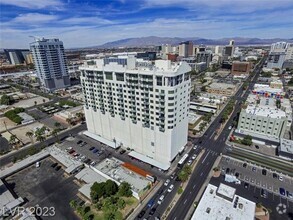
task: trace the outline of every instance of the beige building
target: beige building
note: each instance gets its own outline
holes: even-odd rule
[[[234,61],[232,64],[231,74],[234,75],[248,75],[250,72],[252,66],[250,62],[244,62]]]
[[[283,84],[281,80],[276,80],[271,82],[270,83],[270,87],[272,88],[283,89]]]
[[[228,96],[232,96],[236,91],[236,86],[232,84],[220,83],[213,83],[206,87],[208,93],[221,95]]]

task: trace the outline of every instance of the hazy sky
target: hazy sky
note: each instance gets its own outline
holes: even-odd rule
[[[66,0],[0,0],[0,14],[1,18],[0,35],[1,39],[0,48],[28,48],[33,39],[28,36],[59,37],[64,43],[65,48],[99,45],[111,41],[133,37],[157,36],[180,37],[194,37],[213,38],[232,37],[285,38],[293,38],[293,0],[128,0],[90,0],[86,1]]]

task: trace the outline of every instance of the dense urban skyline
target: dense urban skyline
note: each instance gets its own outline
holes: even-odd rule
[[[1,5],[1,43],[0,48],[27,48],[29,43],[33,41],[29,36],[61,36],[67,48],[99,45],[111,41],[132,37],[142,37],[152,35],[164,37],[200,37],[212,39],[216,38],[240,36],[245,37],[273,38],[277,37],[288,38],[293,37],[293,23],[288,19],[284,19],[284,15],[290,15],[293,11],[293,1],[285,0],[279,2],[268,0],[252,1],[244,0],[238,1],[224,0],[220,1],[186,0],[179,2],[171,0],[163,1],[146,0],[142,1],[91,1],[86,3],[77,1],[45,0],[27,2],[15,0],[2,0]]]

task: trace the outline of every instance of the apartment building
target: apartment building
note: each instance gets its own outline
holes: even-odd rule
[[[80,67],[81,73],[81,80],[85,103],[84,109],[88,130],[85,134],[106,144],[111,147],[115,148],[120,146],[133,149],[129,155],[165,170],[169,168],[171,162],[176,156],[179,150],[186,145],[188,132],[188,113],[189,109],[190,77],[188,73],[191,69],[187,63],[183,62],[177,63],[173,63],[169,60],[157,60],[153,63],[150,61],[144,61],[133,56],[120,56],[94,60],[86,61],[84,65]]]
[[[30,44],[30,49],[33,55],[33,59],[37,73],[37,75],[43,88],[49,91],[52,91],[70,86],[70,82],[64,49],[63,42],[58,39],[35,38],[35,42]]]

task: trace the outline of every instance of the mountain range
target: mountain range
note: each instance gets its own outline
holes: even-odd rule
[[[230,40],[232,39],[235,41],[235,45],[241,46],[250,45],[269,45],[275,42],[282,41],[289,42],[293,42],[293,38],[291,39],[274,38],[272,39],[249,38],[239,37],[226,38],[216,39],[208,39],[195,37],[185,38],[174,37],[174,38],[170,37],[166,37],[148,36],[149,37],[132,38],[128,38],[110,42],[104,44],[96,47],[101,48],[107,48],[130,47],[134,47],[155,46],[165,44],[177,45],[183,41],[191,41],[196,45],[200,44],[209,45],[228,45]]]

